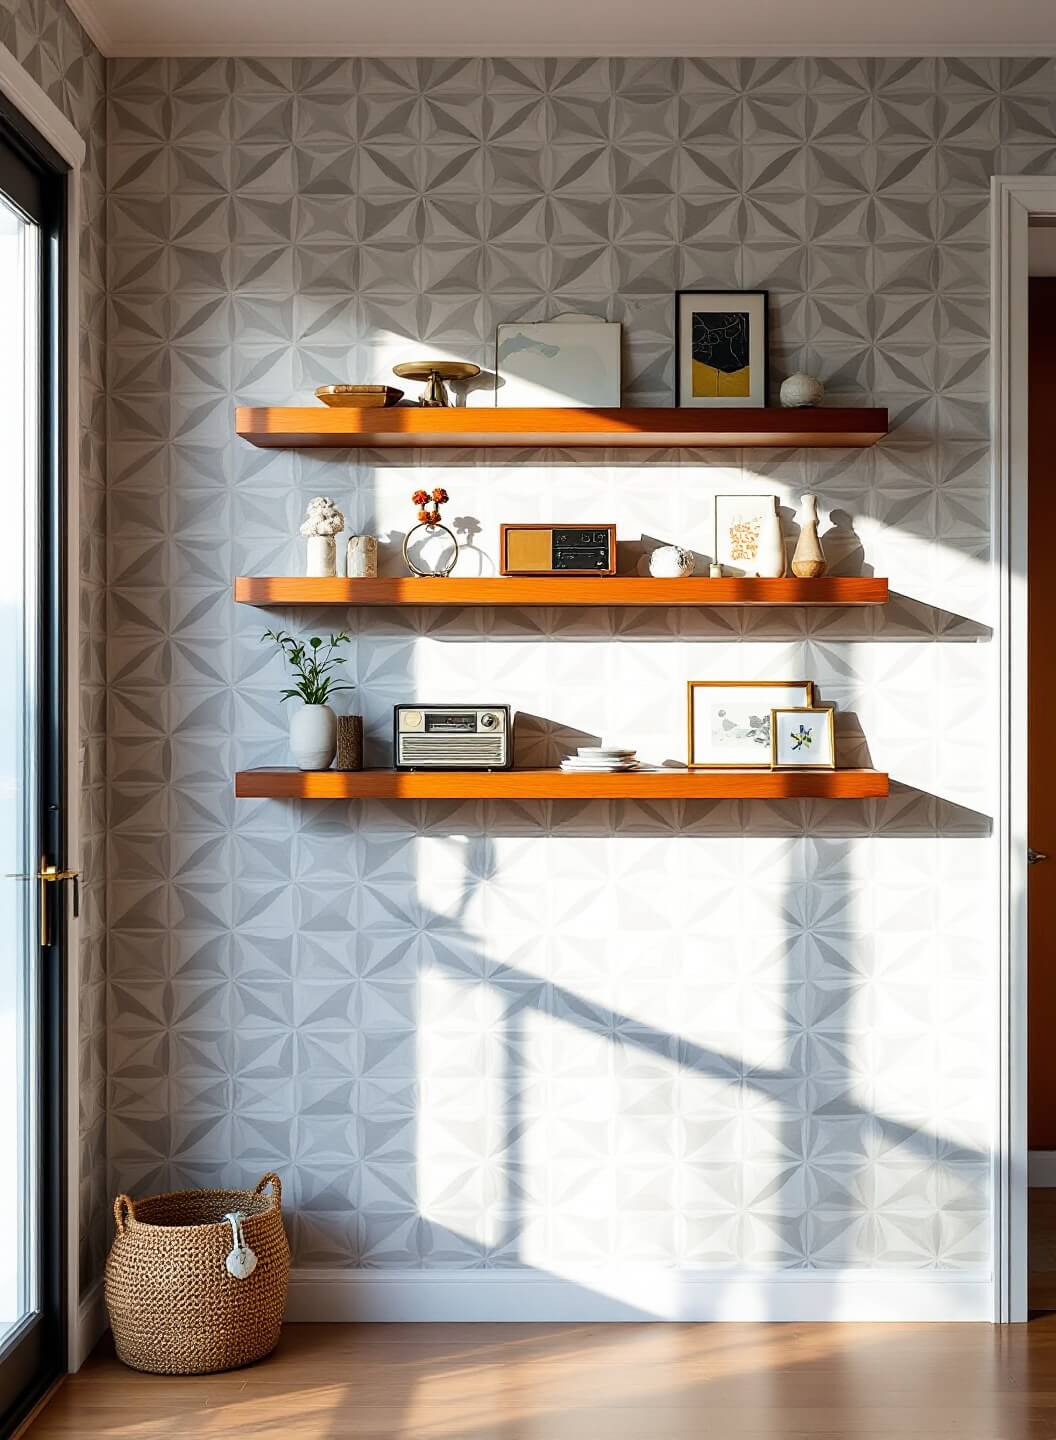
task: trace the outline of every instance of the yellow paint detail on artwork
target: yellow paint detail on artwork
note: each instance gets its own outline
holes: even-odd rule
[[[726,398],[749,397],[751,389],[751,369],[750,365],[731,373],[726,373],[695,359],[692,363],[692,395],[698,398]]]

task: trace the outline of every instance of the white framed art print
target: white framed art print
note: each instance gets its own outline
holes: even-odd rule
[[[500,324],[497,328],[496,361],[496,407],[614,408],[621,404],[621,327],[620,323],[572,319],[520,324]]]

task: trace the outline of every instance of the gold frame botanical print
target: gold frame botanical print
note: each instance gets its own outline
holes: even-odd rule
[[[677,291],[675,297],[676,386],[675,405],[681,407],[766,407],[768,374],[768,300],[767,291]]]
[[[770,728],[771,746],[771,768],[775,770],[794,770],[799,769],[836,770],[834,718],[833,707],[803,707],[777,707],[772,711]]]
[[[688,681],[687,692],[688,743],[688,767],[708,769],[771,769],[771,718],[775,709],[813,709],[814,689],[812,681],[705,681]]]

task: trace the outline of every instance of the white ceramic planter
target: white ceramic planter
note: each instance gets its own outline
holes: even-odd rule
[[[290,749],[295,764],[302,770],[324,770],[330,767],[335,757],[337,730],[335,712],[327,705],[304,705],[293,713],[290,725]]]

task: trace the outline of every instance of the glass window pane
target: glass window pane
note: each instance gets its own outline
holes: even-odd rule
[[[40,230],[0,196],[0,433],[4,438],[4,468],[0,490],[0,1103],[0,1340],[39,1307],[35,1183],[38,1138],[37,1053],[39,972],[38,893],[37,776],[35,772],[37,720],[36,671],[38,598],[37,519],[39,508],[39,320]]]

